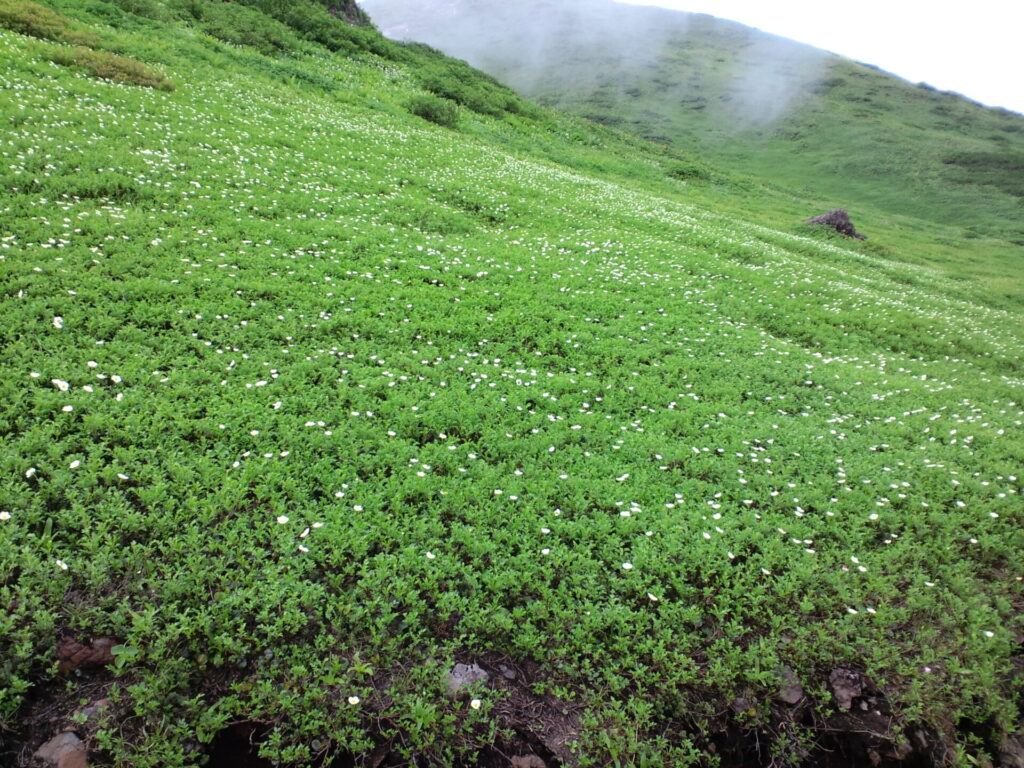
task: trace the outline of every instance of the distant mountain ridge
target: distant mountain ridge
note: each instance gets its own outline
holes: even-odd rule
[[[986,108],[960,96],[909,83],[876,68],[732,22],[705,15],[596,0],[522,0],[514,3],[491,0],[367,0],[361,5],[387,36],[423,42],[470,63],[532,98],[618,128],[702,154],[715,164],[777,181],[803,193],[824,197],[836,207],[868,205],[929,220],[958,223],[973,236],[995,236],[1023,245],[1024,116],[1005,110]]]

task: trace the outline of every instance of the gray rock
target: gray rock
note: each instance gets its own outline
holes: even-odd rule
[[[864,690],[864,682],[862,676],[857,672],[849,669],[837,668],[829,675],[829,682],[837,704],[842,709],[851,710],[854,699],[862,695]]]
[[[515,671],[506,664],[499,664],[499,670],[503,677],[511,681],[515,679],[517,675]]]
[[[107,699],[101,699],[92,703],[77,711],[72,715],[72,719],[79,718],[85,721],[96,718],[103,710],[110,706],[111,702]]]
[[[792,705],[798,704],[804,697],[804,691],[794,671],[789,666],[783,666],[776,669],[777,674],[779,675],[781,686],[777,697],[783,702]]]
[[[804,220],[805,222],[821,224],[832,228],[841,234],[862,240],[867,239],[866,236],[856,231],[855,227],[850,220],[845,209],[836,209],[820,216]]]
[[[469,665],[460,663],[455,665],[447,677],[447,687],[449,694],[454,696],[463,688],[474,683],[487,681],[489,677],[488,673],[477,664],[475,663]]]
[[[1010,736],[1006,738],[1000,748],[1000,768],[1024,768],[1024,735],[1018,736]]]

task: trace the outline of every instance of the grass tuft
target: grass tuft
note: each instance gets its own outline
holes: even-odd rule
[[[134,59],[82,46],[68,47],[51,47],[46,53],[47,59],[63,66],[81,68],[93,75],[107,80],[165,91],[172,91],[176,88],[168,78]]]
[[[92,33],[80,28],[67,18],[46,7],[27,0],[5,0],[0,6],[0,26],[18,33],[52,41],[74,45],[93,47],[99,43],[98,37]]]

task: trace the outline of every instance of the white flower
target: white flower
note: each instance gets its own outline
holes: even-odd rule
[[[990,638],[994,637],[995,633],[991,631],[986,630],[985,632],[984,630],[984,635],[989,638]]]
[[[350,705],[354,706],[360,704],[360,698],[354,695],[347,698],[347,700]]]
[[[11,514],[7,511],[0,511],[0,521],[6,521],[11,519]]]
[[[25,476],[26,478],[30,478],[36,474],[37,470],[35,467],[30,467],[29,469],[25,471]]]
[[[70,405],[66,405],[62,407],[62,411],[65,412],[73,412],[74,408]]]
[[[647,594],[648,599],[652,602],[658,602],[659,598],[649,591]]]
[[[56,561],[55,559],[55,564],[62,570],[68,570],[68,565],[61,560],[57,559]]]
[[[482,703],[480,699],[471,700],[469,705],[472,709],[477,710],[481,709]]]
[[[427,559],[431,559],[429,560],[435,559],[436,555],[428,550],[425,555]]]
[[[623,562],[622,565],[623,570],[632,570],[633,568],[633,564],[629,562]]]
[[[80,465],[81,463],[78,459],[74,460],[69,464],[69,468],[73,469],[77,469]]]
[[[51,382],[59,391],[65,392],[69,390],[70,386],[68,382],[63,380],[57,379],[52,379]]]
[[[62,329],[64,322],[62,316],[57,316],[53,318],[53,326],[58,329]]]
[[[289,518],[287,516],[283,515],[279,515],[276,519],[276,523],[283,525],[289,522]]]

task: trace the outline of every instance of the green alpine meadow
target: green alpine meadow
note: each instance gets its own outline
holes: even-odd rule
[[[0,765],[104,768],[485,768],[881,766],[1019,768],[1024,758],[1024,505],[1024,264],[1014,215],[917,218],[913,206],[851,199],[847,212],[865,241],[804,221],[843,203],[834,187],[747,170],[532,103],[488,76],[423,44],[388,41],[354,3],[335,0],[0,0]],[[991,118],[1024,134],[1024,117],[1000,112]]]

